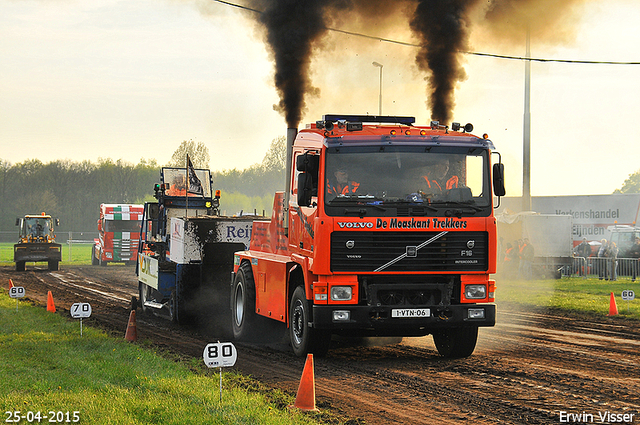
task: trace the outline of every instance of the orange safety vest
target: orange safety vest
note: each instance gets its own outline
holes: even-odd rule
[[[328,194],[333,194],[340,195],[338,194],[346,195],[350,193],[355,193],[357,190],[360,184],[356,182],[352,181],[350,181],[347,185],[343,186],[337,185],[335,186],[329,185],[328,190]]]
[[[511,259],[510,254],[513,249],[513,247],[506,249],[504,261],[511,261]]]
[[[455,175],[453,176],[447,180],[446,185],[445,185],[447,190],[454,188],[457,188],[458,186],[459,181],[458,176]],[[435,180],[431,180],[426,176],[422,176],[425,180],[430,189],[433,187],[432,184],[441,192],[442,192],[442,188],[440,184]]]

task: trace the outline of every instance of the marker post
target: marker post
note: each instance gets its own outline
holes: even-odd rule
[[[92,311],[91,307],[89,303],[74,303],[71,307],[70,311],[72,318],[80,318],[80,332],[81,338],[83,334],[82,319],[90,317]]]
[[[16,313],[18,310],[18,304],[19,298],[21,298],[25,296],[25,291],[24,287],[18,286],[14,286],[9,289],[9,294],[11,298],[15,298],[16,300]]]
[[[627,301],[628,308],[628,312],[630,312],[630,301],[634,300],[635,296],[635,294],[633,290],[623,290],[622,293],[622,299],[626,301]]]
[[[237,358],[237,352],[235,346],[229,342],[222,343],[218,342],[216,343],[211,343],[206,346],[203,353],[203,359],[207,367],[211,368],[218,367],[220,375],[219,400],[221,404],[222,398],[222,367],[229,367],[235,365]]]

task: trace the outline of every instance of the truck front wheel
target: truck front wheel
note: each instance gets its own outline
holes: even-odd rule
[[[17,261],[16,264],[16,271],[25,271],[25,261]]]
[[[153,289],[144,283],[139,281],[139,304],[143,313],[147,313],[150,307],[146,307],[145,304],[146,302],[151,300],[151,290]]]
[[[294,353],[298,356],[303,356],[309,353],[319,356],[324,356],[328,351],[332,334],[327,330],[320,330],[309,327],[308,324],[311,320],[311,309],[308,301],[305,296],[304,286],[298,286],[295,290],[291,300],[289,314],[289,329],[290,343]]]
[[[444,329],[433,332],[433,337],[434,343],[440,355],[447,358],[462,358],[469,357],[473,352],[477,343],[478,330],[477,326],[468,327]]]
[[[98,257],[97,258],[98,253],[97,249],[95,244],[94,243],[92,250],[92,257],[91,264],[94,265],[94,266],[99,264]]]
[[[234,281],[232,295],[232,325],[233,335],[236,340],[247,341],[255,338],[259,329],[257,317],[255,310],[255,285],[250,265],[244,262],[239,268]]]

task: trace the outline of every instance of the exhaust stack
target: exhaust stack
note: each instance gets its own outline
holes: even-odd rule
[[[288,215],[292,176],[292,154],[293,144],[297,134],[297,128],[287,128],[286,145],[286,155],[285,178],[285,190],[284,194],[283,217],[283,228],[286,236],[288,236]]]

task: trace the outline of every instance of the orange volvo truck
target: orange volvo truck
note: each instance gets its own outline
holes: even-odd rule
[[[288,129],[286,190],[276,194],[271,221],[253,221],[249,250],[235,253],[231,289],[232,328],[236,339],[250,339],[264,332],[276,321],[287,324],[292,350],[301,357],[307,353],[326,354],[333,334],[348,336],[433,336],[438,352],[445,357],[468,357],[474,352],[479,328],[495,325],[494,282],[490,275],[496,271],[497,244],[494,205],[505,194],[503,165],[489,138],[472,135],[473,126],[455,123],[449,128],[434,121],[428,126],[415,126],[413,117],[326,115],[322,119],[302,130]]]

